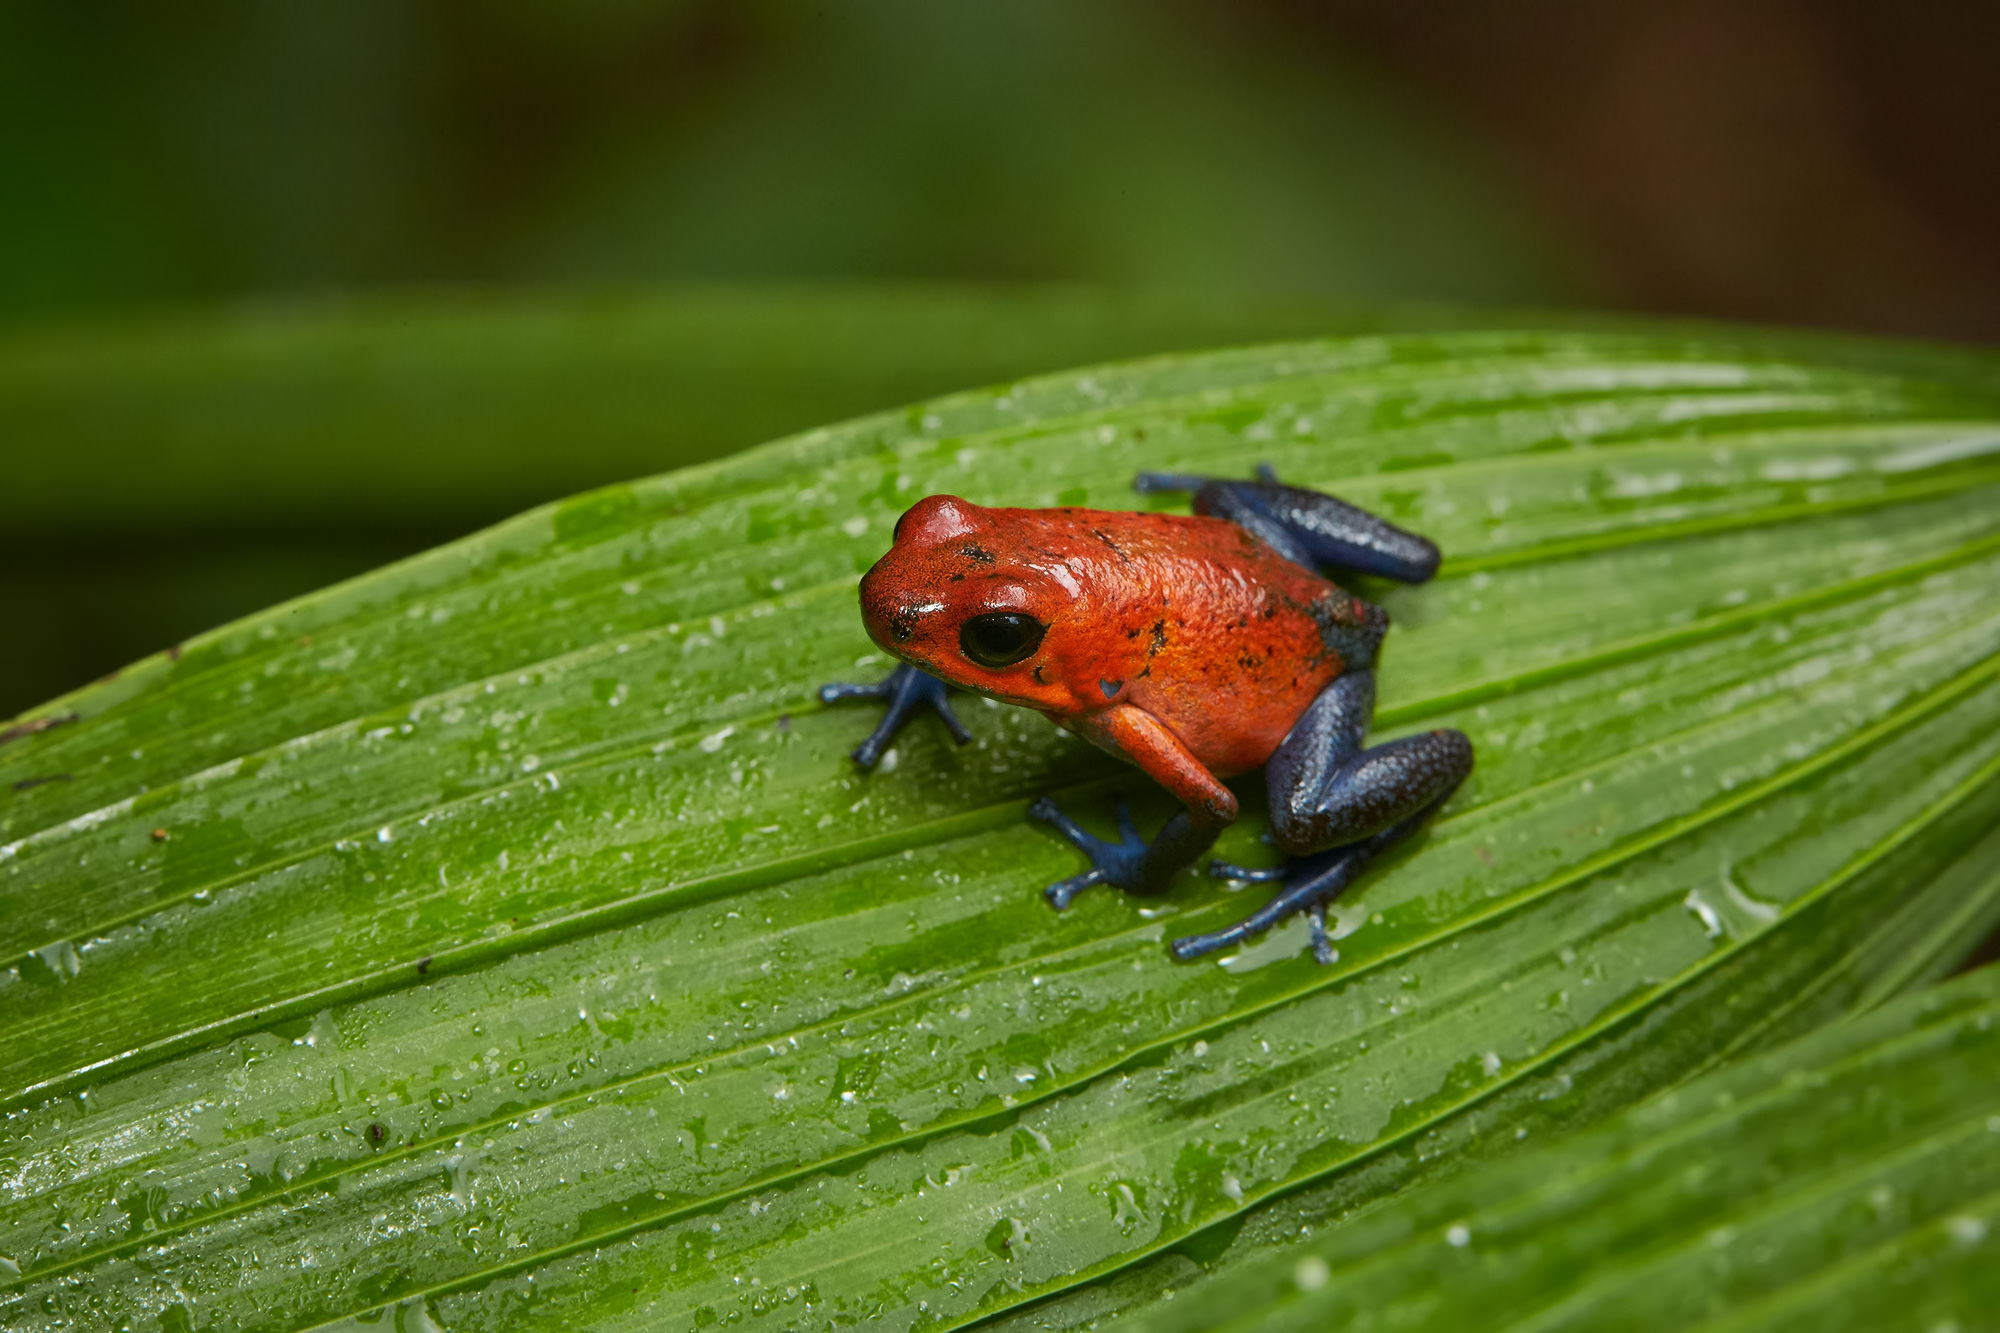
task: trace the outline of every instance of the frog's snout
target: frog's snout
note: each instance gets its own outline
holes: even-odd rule
[[[926,597],[920,603],[914,598],[904,571],[898,569],[898,551],[892,550],[863,577],[859,590],[863,623],[869,637],[882,647],[894,652],[895,646],[909,643],[916,635],[924,613],[941,609],[940,604]]]

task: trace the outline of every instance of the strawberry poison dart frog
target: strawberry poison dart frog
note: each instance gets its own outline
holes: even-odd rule
[[[970,737],[945,697],[948,684],[1029,708],[1141,768],[1184,804],[1148,844],[1120,803],[1120,841],[1107,843],[1079,827],[1045,796],[1029,809],[1087,854],[1093,867],[1044,891],[1058,910],[1093,884],[1158,894],[1238,817],[1238,800],[1222,779],[1264,767],[1274,841],[1291,859],[1280,869],[1258,871],[1214,861],[1212,875],[1282,884],[1269,903],[1236,926],[1173,941],[1172,953],[1186,960],[1238,943],[1300,912],[1308,914],[1316,956],[1331,961],[1324,910],[1374,856],[1418,829],[1472,770],[1473,748],[1462,732],[1441,729],[1364,749],[1387,614],[1329,581],[1323,567],[1420,584],[1436,572],[1440,555],[1432,542],[1329,495],[1280,484],[1266,467],[1253,482],[1141,473],[1138,491],[1193,491],[1194,516],[1081,509],[998,509],[943,495],[922,499],[898,520],[891,549],[860,581],[860,603],[868,636],[902,663],[880,685],[825,685],[821,700],[884,699],[889,713],[853,756],[869,768],[917,708],[932,707],[961,744]]]

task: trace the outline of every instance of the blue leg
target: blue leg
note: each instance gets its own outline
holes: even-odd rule
[[[871,685],[833,683],[821,686],[817,695],[825,705],[854,698],[887,701],[888,708],[880,724],[851,755],[857,764],[864,769],[872,768],[901,729],[920,708],[929,707],[938,714],[957,743],[963,745],[971,739],[971,733],[956,716],[948,703],[946,683],[907,664],[900,664],[881,682]]]
[[[1308,916],[1314,953],[1319,963],[1330,964],[1337,959],[1325,925],[1325,909],[1351,884],[1374,856],[1420,828],[1433,813],[1434,805],[1360,843],[1292,859],[1286,865],[1270,870],[1251,870],[1220,861],[1211,862],[1209,870],[1214,877],[1262,882],[1277,881],[1285,885],[1263,907],[1238,923],[1216,931],[1182,937],[1171,942],[1170,949],[1176,958],[1186,961],[1245,942],[1300,912]]]
[[[1347,672],[1321,692],[1265,766],[1274,839],[1293,859],[1276,871],[1247,871],[1220,861],[1211,865],[1211,874],[1257,881],[1281,880],[1283,887],[1264,907],[1234,927],[1173,942],[1176,957],[1192,958],[1248,939],[1300,911],[1312,915],[1315,953],[1325,963],[1333,954],[1324,929],[1324,910],[1377,855],[1420,829],[1469,774],[1474,762],[1470,742],[1458,731],[1440,730],[1365,749],[1360,745],[1374,706],[1373,671]]]
[[[1154,894],[1165,890],[1172,878],[1212,845],[1220,830],[1198,826],[1184,810],[1173,815],[1150,845],[1141,837],[1126,802],[1119,800],[1117,814],[1120,839],[1116,844],[1096,837],[1065,815],[1049,797],[1040,798],[1030,806],[1029,816],[1050,825],[1090,857],[1093,869],[1047,887],[1043,893],[1058,911],[1067,907],[1082,890],[1104,883],[1131,892]]]
[[[1441,557],[1434,543],[1335,497],[1280,483],[1269,465],[1259,464],[1256,481],[1235,481],[1182,474],[1140,473],[1134,487],[1141,492],[1194,491],[1194,512],[1232,520],[1283,556],[1316,571],[1324,567],[1385,577],[1408,583],[1424,583],[1436,573]]]

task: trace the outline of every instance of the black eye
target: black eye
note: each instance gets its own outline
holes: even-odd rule
[[[990,669],[1003,667],[1023,660],[1034,652],[1043,638],[1046,626],[1029,615],[1007,612],[993,612],[972,617],[962,624],[960,636],[961,649],[967,658]]]

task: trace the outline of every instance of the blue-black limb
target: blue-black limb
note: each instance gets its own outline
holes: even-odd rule
[[[1117,818],[1120,839],[1116,844],[1099,838],[1077,825],[1050,798],[1040,798],[1029,807],[1030,816],[1053,827],[1091,859],[1092,869],[1048,886],[1043,894],[1058,911],[1068,906],[1084,890],[1103,883],[1131,892],[1147,894],[1163,892],[1174,876],[1200,856],[1215,840],[1219,830],[1198,827],[1184,810],[1171,817],[1150,845],[1141,836],[1125,801],[1118,801]]]
[[[1336,497],[1280,483],[1268,465],[1258,465],[1256,481],[1238,481],[1185,474],[1140,473],[1133,484],[1140,492],[1193,491],[1195,512],[1231,520],[1287,559],[1313,570],[1326,568],[1384,577],[1407,583],[1424,583],[1436,573],[1441,557],[1434,543]]]
[[[1237,944],[1302,911],[1310,917],[1315,955],[1324,963],[1334,956],[1324,925],[1324,911],[1377,853],[1417,831],[1471,773],[1474,753],[1467,737],[1454,730],[1439,730],[1403,738],[1367,750],[1361,745],[1374,705],[1374,673],[1370,670],[1350,671],[1327,686],[1302,715],[1265,767],[1273,840],[1294,859],[1275,871],[1252,871],[1218,861],[1210,866],[1210,874],[1252,881],[1282,881],[1284,887],[1261,909],[1233,927],[1173,942],[1172,952],[1184,960]]]
[[[1405,737],[1366,750],[1360,745],[1375,703],[1373,670],[1348,671],[1326,687],[1301,716],[1265,766],[1273,836],[1280,848],[1295,856],[1358,843],[1447,797],[1473,769],[1472,743],[1459,731],[1442,729]]]
[[[1337,958],[1325,925],[1325,909],[1355,880],[1373,857],[1421,828],[1435,810],[1435,804],[1361,842],[1290,860],[1286,865],[1270,870],[1252,870],[1219,861],[1211,862],[1208,873],[1216,877],[1258,882],[1281,881],[1284,886],[1262,907],[1240,922],[1216,931],[1182,937],[1171,942],[1170,950],[1177,959],[1186,961],[1238,945],[1278,925],[1295,914],[1307,914],[1315,958],[1322,964],[1330,964]]]
[[[919,709],[927,707],[936,712],[958,744],[970,742],[971,732],[956,716],[948,701],[945,681],[906,664],[900,664],[882,681],[873,685],[834,683],[821,686],[817,696],[825,704],[854,699],[885,701],[888,706],[881,723],[851,755],[855,762],[864,769],[872,768],[903,727]]]

